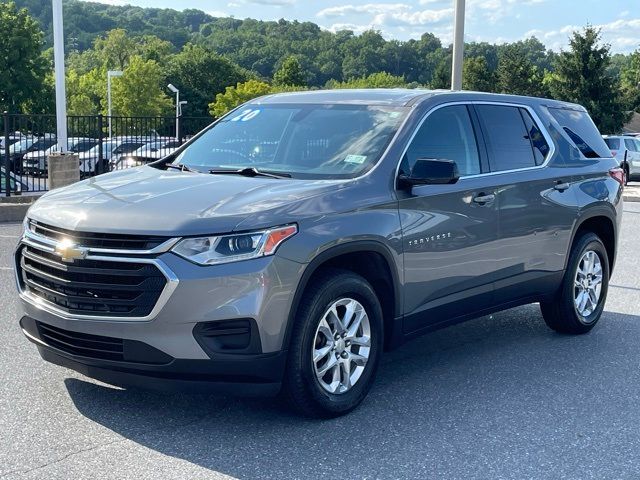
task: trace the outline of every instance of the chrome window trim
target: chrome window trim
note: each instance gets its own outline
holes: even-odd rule
[[[549,133],[540,118],[531,106],[514,102],[492,101],[485,100],[479,101],[467,100],[469,101],[460,101],[448,102],[437,105],[427,111],[414,130],[398,161],[395,172],[395,179],[397,180],[401,163],[413,141],[423,124],[431,114],[440,109],[451,106],[468,105],[490,105],[507,106],[526,109],[540,130],[549,146],[549,151],[543,163],[532,167],[528,167],[469,175],[461,176],[459,180],[482,177],[506,174],[520,172],[543,169],[547,166],[554,155],[556,151],[556,147]]]
[[[87,252],[92,253],[126,255],[153,255],[166,252],[168,251],[180,241],[181,237],[175,237],[167,240],[152,249],[141,250],[143,249],[114,249],[94,247],[88,247],[78,244],[77,246],[84,248]],[[26,226],[24,236],[43,245],[55,248],[58,242],[51,238],[38,234],[32,230],[29,222],[26,222]]]
[[[83,320],[129,322],[141,322],[153,320],[164,307],[179,284],[179,279],[171,269],[159,258],[144,258],[94,255],[88,254],[85,259],[111,262],[144,263],[155,265],[165,277],[167,281],[151,312],[145,316],[120,316],[98,315],[71,314],[59,308],[55,305],[23,289],[19,272],[21,271],[18,253],[22,245],[28,245],[54,254],[56,242],[49,240],[46,244],[32,238],[26,229],[14,255],[16,281],[20,298],[27,303],[39,309],[67,320]]]

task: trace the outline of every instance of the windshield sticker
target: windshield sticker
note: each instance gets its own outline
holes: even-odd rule
[[[366,155],[356,155],[350,154],[346,156],[344,161],[348,163],[360,164],[364,163],[366,159]]]
[[[259,108],[254,110],[250,109],[242,112],[237,116],[230,120],[234,122],[240,121],[245,122],[255,118],[260,112]]]

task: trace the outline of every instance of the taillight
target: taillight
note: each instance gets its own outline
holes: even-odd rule
[[[612,178],[622,185],[624,185],[625,181],[625,173],[623,169],[621,168],[614,168],[609,170],[609,173]]]

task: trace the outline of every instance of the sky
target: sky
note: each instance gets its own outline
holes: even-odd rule
[[[105,3],[118,5],[129,4],[146,7],[175,8],[197,8],[215,16],[232,16],[239,19],[250,18],[269,20],[284,18],[288,20],[311,21],[330,31],[348,29],[360,32],[371,28],[381,31],[385,38],[404,40],[418,38],[425,32],[432,32],[446,44],[452,41],[454,0],[247,0],[97,0]],[[590,24],[601,27],[604,41],[610,44],[614,53],[628,53],[640,47],[640,0],[467,0],[465,40],[498,43],[523,39],[535,35],[550,48],[557,51],[566,47],[572,31]]]

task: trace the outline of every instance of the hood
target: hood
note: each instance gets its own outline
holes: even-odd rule
[[[170,170],[164,171],[152,167],[144,166],[105,174],[47,193],[32,206],[28,213],[29,218],[70,230],[172,236],[208,234],[231,232],[241,221],[243,229],[267,227],[292,222],[302,200],[341,189],[344,181],[278,179],[229,175],[211,175]]]

